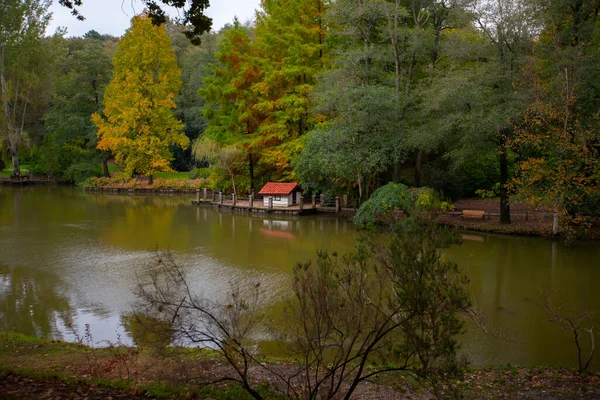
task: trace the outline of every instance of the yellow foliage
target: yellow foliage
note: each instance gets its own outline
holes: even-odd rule
[[[127,172],[134,174],[151,175],[160,171],[169,171],[172,158],[169,146],[174,144],[186,148],[189,144],[189,140],[182,131],[184,125],[175,118],[172,111],[176,106],[173,100],[181,85],[180,72],[171,44],[164,27],[154,26],[149,18],[141,15],[132,19],[132,24],[119,43],[113,62],[115,68],[113,78],[106,90],[104,98],[104,117],[97,114],[92,115],[92,122],[98,126],[98,149],[111,151],[115,157],[116,162],[124,164]]]

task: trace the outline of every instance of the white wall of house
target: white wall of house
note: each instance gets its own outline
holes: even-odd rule
[[[273,207],[287,207],[291,205],[292,206],[294,193],[291,194],[287,196],[283,195],[275,196],[277,195],[272,195],[273,199]],[[269,197],[270,196],[266,195],[263,198],[263,203],[265,207],[269,207]]]

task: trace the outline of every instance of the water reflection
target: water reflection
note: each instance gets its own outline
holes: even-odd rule
[[[25,268],[20,266],[12,267],[0,264],[0,331],[14,331],[37,337],[45,337],[62,338],[63,332],[61,328],[73,320],[73,312],[69,301],[62,293],[66,292],[64,283],[53,273],[38,270]]]
[[[132,291],[157,246],[161,249],[170,248],[179,264],[185,269],[196,293],[215,300],[226,293],[232,283],[248,280],[261,283],[267,295],[268,310],[274,314],[280,313],[282,301],[289,296],[290,278],[295,262],[313,259],[318,248],[341,253],[353,250],[356,232],[348,221],[322,217],[292,218],[219,213],[209,208],[191,207],[190,196],[144,196],[84,194],[74,188],[20,187],[0,187],[0,295],[2,316],[0,328],[47,337],[58,334],[73,339],[65,325],[71,320],[82,333],[86,323],[90,324],[96,340],[115,340],[117,331],[123,333],[122,315],[131,313],[135,297]],[[596,243],[575,243],[570,246],[535,238],[521,238],[465,232],[462,245],[449,249],[445,254],[466,270],[471,282],[471,293],[487,316],[492,330],[501,332],[513,340],[508,341],[484,335],[470,326],[463,342],[464,350],[475,365],[514,363],[518,364],[575,363],[572,344],[559,328],[549,323],[538,303],[540,286],[557,288],[554,300],[557,304],[571,302],[576,307],[600,312],[600,292],[596,289],[600,278],[600,246]],[[135,328],[126,324],[127,330],[135,335]]]

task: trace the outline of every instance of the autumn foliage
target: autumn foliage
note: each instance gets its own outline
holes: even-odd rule
[[[176,106],[173,100],[181,85],[179,68],[164,26],[158,27],[153,25],[150,19],[144,16],[133,17],[132,25],[120,41],[113,61],[114,67],[113,79],[107,87],[104,99],[104,117],[94,113],[92,120],[98,127],[98,149],[112,151],[117,163],[124,164],[127,172],[142,175],[151,175],[157,172],[170,170],[170,163],[172,156],[169,146],[174,144],[186,148],[189,144],[189,140],[182,132],[183,125],[174,116],[172,111]]]

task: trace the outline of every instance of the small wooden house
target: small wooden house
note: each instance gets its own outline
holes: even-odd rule
[[[257,194],[263,196],[263,202],[265,207],[269,207],[269,197],[273,197],[273,207],[286,207],[299,204],[300,199],[302,196],[302,191],[300,187],[297,183],[284,183],[268,182]]]

